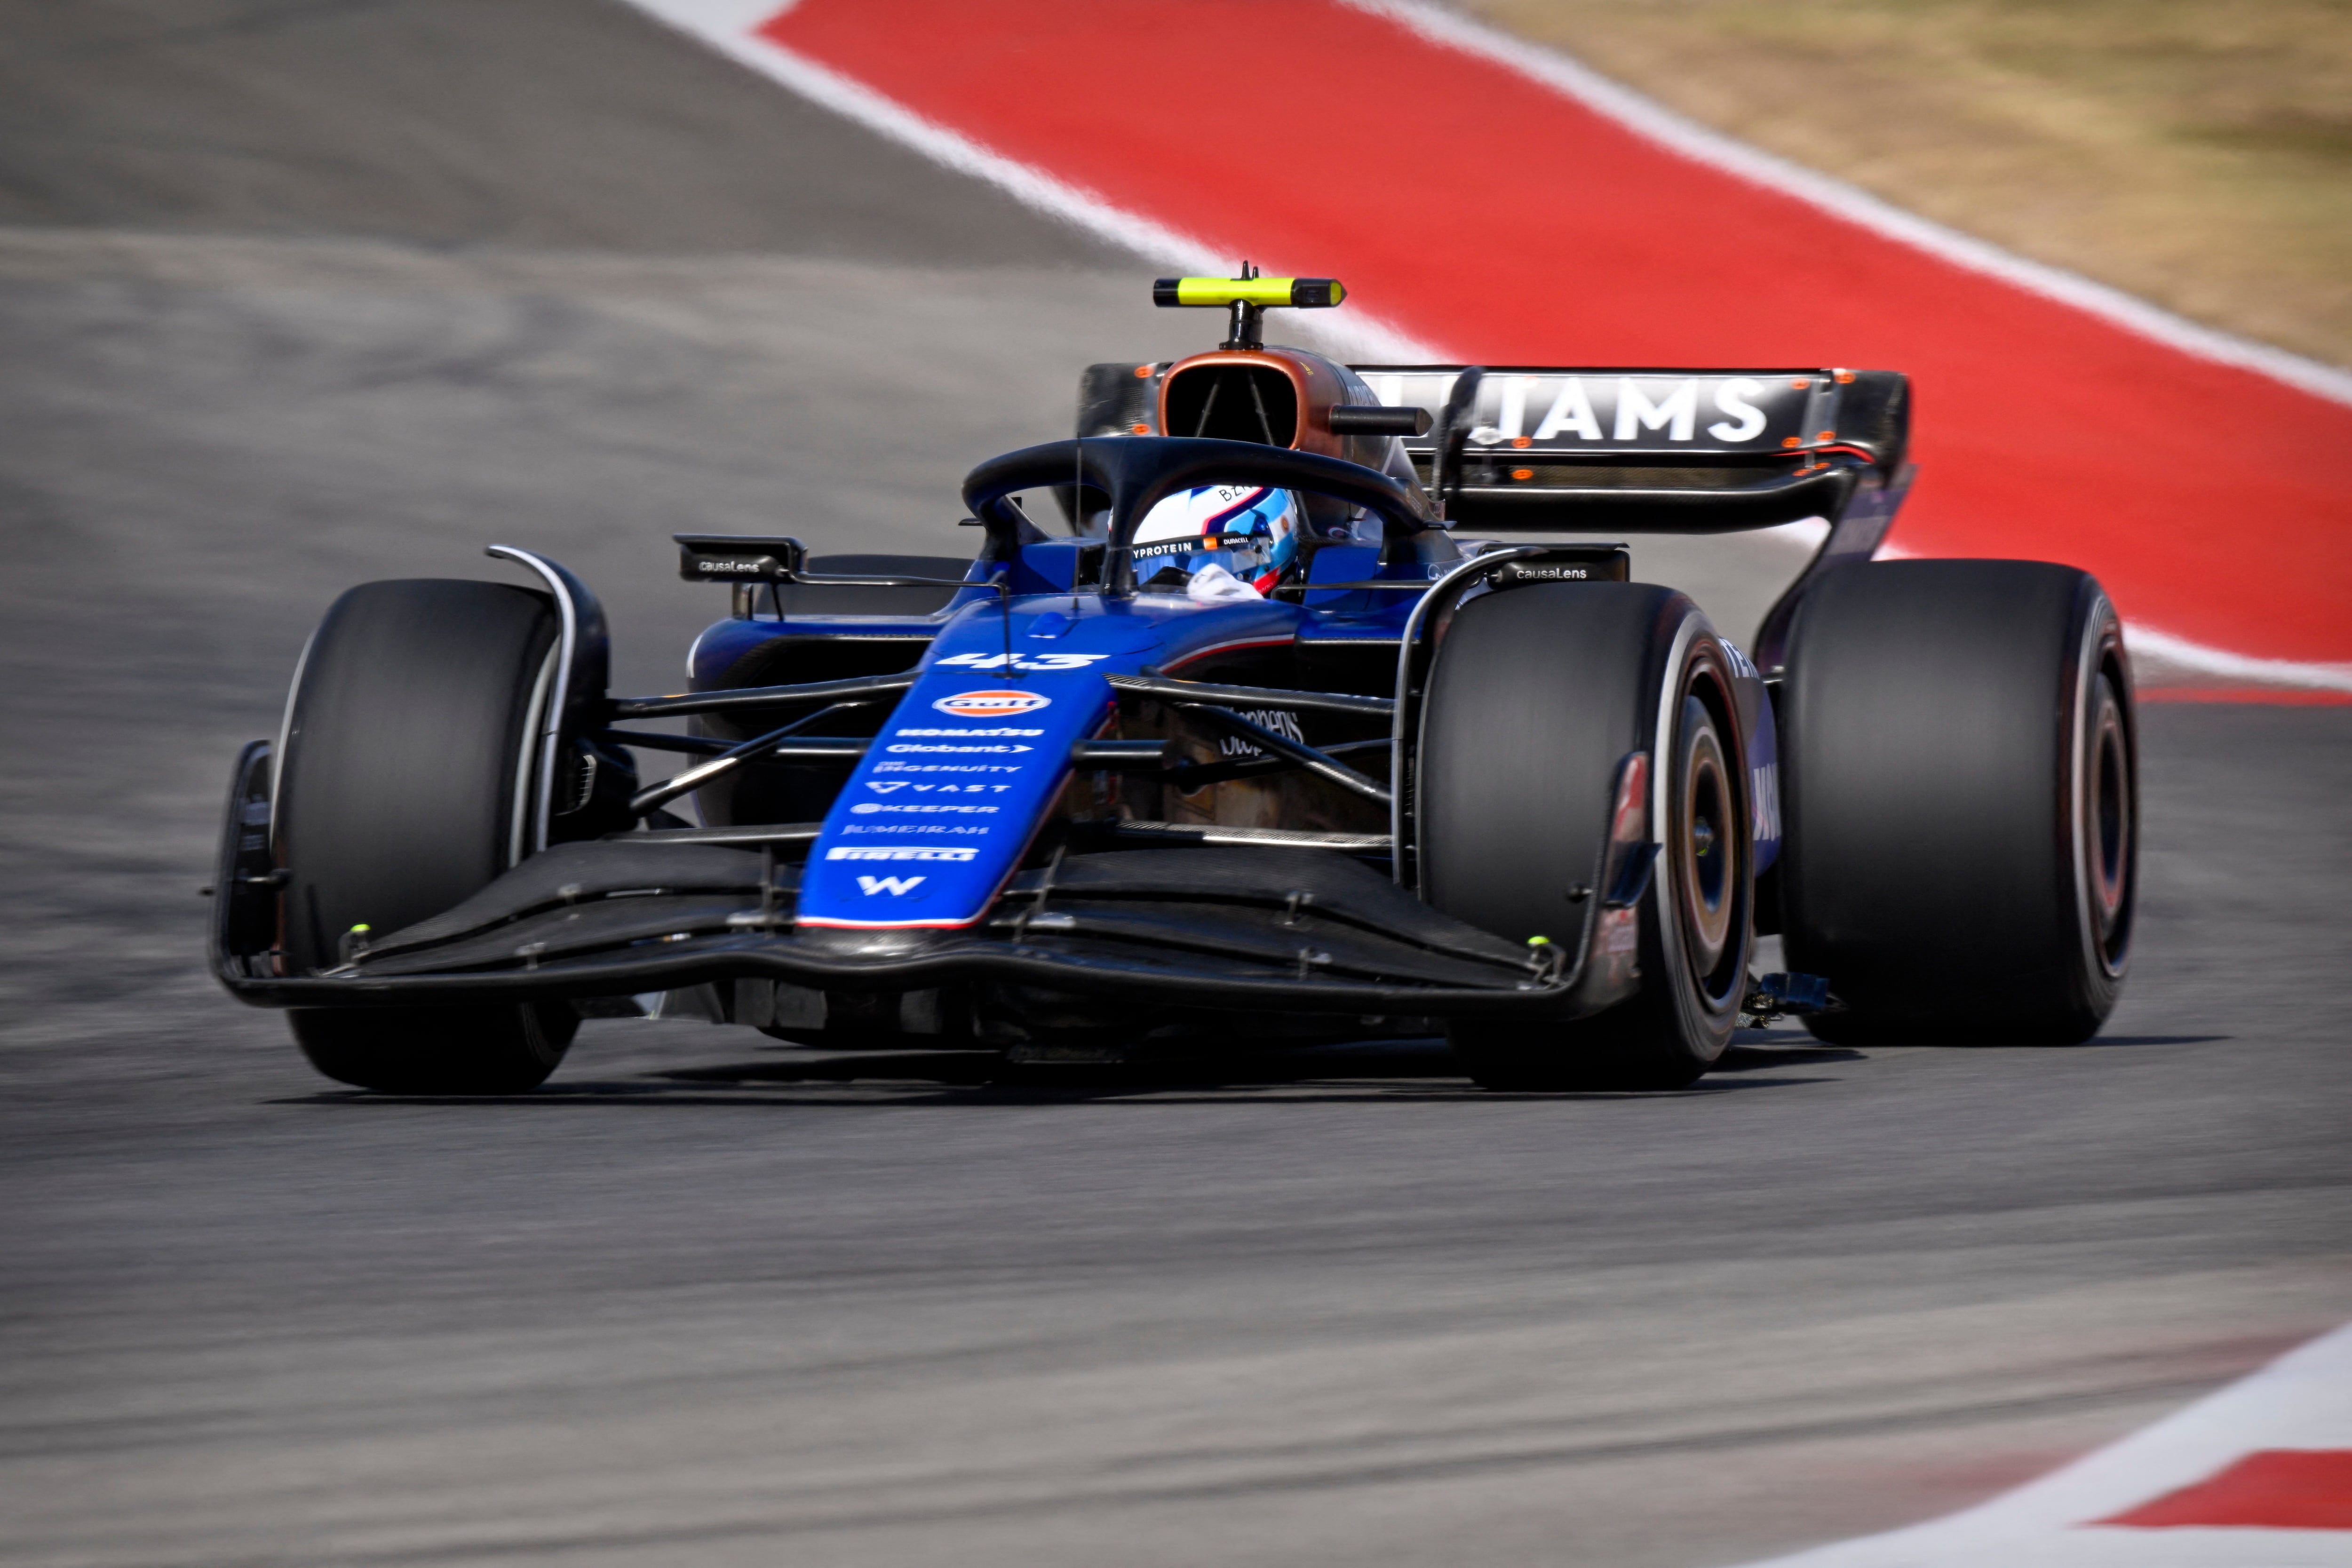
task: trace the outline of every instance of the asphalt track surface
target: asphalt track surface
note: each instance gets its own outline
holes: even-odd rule
[[[523,1102],[398,1102],[344,1093],[308,1074],[275,1019],[219,995],[198,956],[215,815],[236,743],[269,731],[301,637],[339,588],[373,575],[495,575],[478,550],[494,539],[551,551],[600,588],[619,627],[618,683],[663,690],[712,595],[673,580],[669,531],[792,528],[824,543],[917,548],[951,536],[953,481],[977,458],[1061,428],[1078,363],[1189,347],[1198,323],[1145,309],[1136,266],[825,117],[617,7],[593,4],[0,6],[0,1560],[10,1563],[1722,1563],[1910,1521],[1973,1500],[2124,1432],[2352,1315],[2352,1102],[2343,1036],[2352,848],[2352,710],[2175,705],[2147,710],[2147,884],[2135,977],[2105,1037],[2088,1048],[1832,1051],[1759,1035],[1694,1091],[1656,1097],[1490,1097],[1466,1088],[1430,1047],[1293,1058],[1253,1075],[974,1089],[690,1024],[592,1024],[551,1088]],[[1738,626],[1760,601],[1769,542],[1715,570],[1640,547]]]

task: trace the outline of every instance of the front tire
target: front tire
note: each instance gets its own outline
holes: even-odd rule
[[[2115,611],[2094,578],[2074,568],[2025,561],[1907,561],[1843,567],[1808,591],[1791,626],[1782,720],[1787,850],[1781,879],[1790,966],[1825,976],[1848,1010],[1807,1020],[1819,1037],[1843,1044],[1913,1042],[2076,1043],[2093,1036],[2115,1006],[2128,963],[2137,886],[2137,750],[2130,674]]]
[[[578,1016],[567,1005],[545,1004],[520,1006],[382,1009],[304,1009],[289,1014],[295,1039],[312,1067],[331,1079],[378,1092],[417,1095],[504,1095],[526,1092],[542,1084],[562,1059],[578,1027]]]
[[[290,699],[274,797],[275,858],[285,872],[280,943],[289,974],[315,973],[341,964],[363,940],[379,939],[451,907],[489,882],[530,850],[536,739],[550,693],[557,616],[544,595],[505,584],[416,579],[361,584],[331,605],[307,651]],[[296,1010],[289,1018],[298,1045],[319,1072],[356,1087],[401,1093],[510,1093],[535,1088],[555,1068],[578,1026],[568,1005],[450,1008]]]
[[[1541,1026],[1465,1018],[1449,1025],[1449,1042],[1474,1080],[1494,1089],[1659,1089],[1686,1087],[1720,1058],[1736,1025],[1753,944],[1752,814],[1729,656],[1702,613],[1684,595],[1651,585],[1574,582],[1522,586],[1473,600],[1455,617],[1433,668],[1420,748],[1419,838],[1424,896],[1440,909],[1517,942],[1580,929],[1586,900],[1606,894],[1587,885],[1606,832],[1617,765],[1631,751],[1653,757],[1652,827],[1661,849],[1640,913],[1641,991],[1595,1018]]]

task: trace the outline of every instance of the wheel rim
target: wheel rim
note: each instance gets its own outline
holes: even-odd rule
[[[2112,973],[2119,968],[2126,937],[2133,854],[2132,788],[2127,739],[2119,705],[2108,682],[2103,678],[2096,682],[2097,700],[2087,752],[2086,816],[2084,845],[2084,879],[2095,945],[2103,963]]]
[[[1690,700],[1672,829],[1675,899],[1693,974],[1709,978],[1721,964],[1732,939],[1739,904],[1739,833],[1735,813],[1738,800],[1712,719],[1696,700]]]

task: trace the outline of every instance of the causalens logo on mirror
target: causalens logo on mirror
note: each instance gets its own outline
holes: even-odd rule
[[[935,710],[959,718],[983,719],[1006,717],[1036,711],[1050,706],[1052,699],[1035,692],[1008,689],[984,689],[965,692],[935,700],[931,705]]]

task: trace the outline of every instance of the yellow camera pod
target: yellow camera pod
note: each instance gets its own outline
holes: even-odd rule
[[[1223,308],[1239,304],[1255,307],[1328,308],[1339,305],[1347,293],[1339,279],[1327,278],[1255,277],[1239,279],[1190,277],[1156,279],[1153,288],[1154,304],[1160,307]]]

